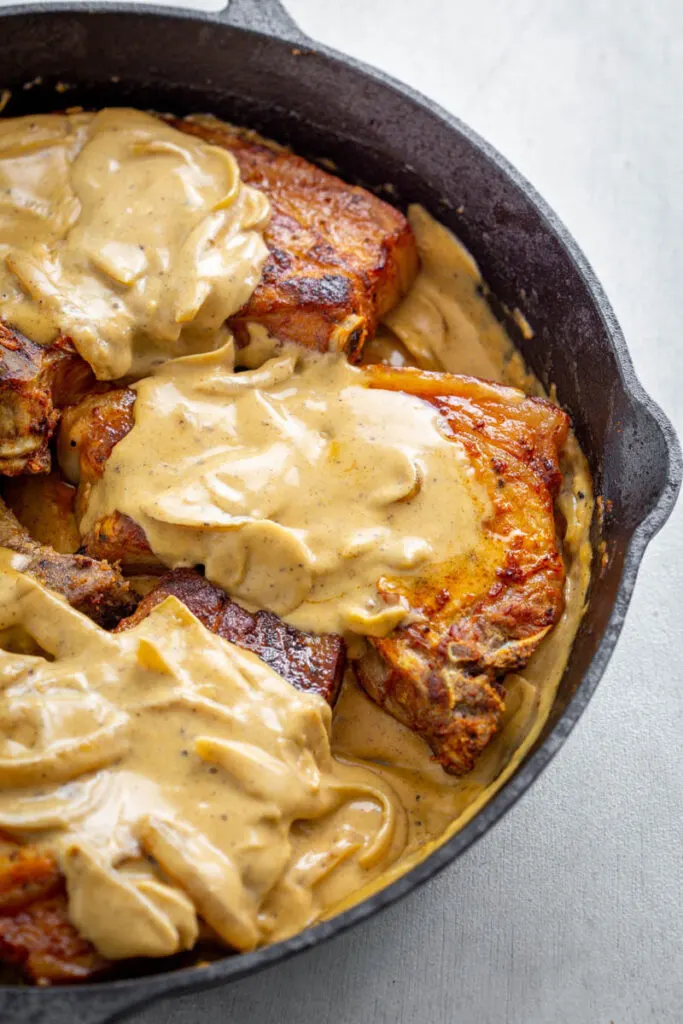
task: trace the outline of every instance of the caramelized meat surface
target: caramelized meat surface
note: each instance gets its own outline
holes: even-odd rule
[[[101,477],[114,445],[132,429],[135,392],[127,387],[87,396],[79,404],[64,411],[58,437],[58,456],[61,468],[72,482],[79,484],[77,514],[86,508],[90,486]],[[128,517],[116,512],[97,523],[92,531],[84,539],[83,546],[91,557],[121,563],[129,573],[157,574],[164,572],[164,568],[150,551],[144,532]]]
[[[25,556],[27,560],[23,570],[48,588],[62,594],[72,606],[105,627],[113,625],[134,609],[136,601],[129,584],[115,567],[78,554],[62,554],[34,540],[0,499],[0,545]]]
[[[58,459],[63,472],[73,482],[91,482],[99,478],[115,444],[130,431],[133,425],[133,409],[135,401],[135,392],[127,387],[86,395],[78,404],[73,404],[64,410],[58,437]]]
[[[338,694],[345,666],[345,644],[341,637],[334,635],[312,635],[288,626],[272,613],[263,611],[251,613],[234,602],[220,589],[191,569],[178,569],[167,574],[141,602],[133,615],[119,624],[117,630],[132,628],[166,597],[172,595],[180,599],[208,629],[227,640],[256,654],[286,681],[300,690],[317,693],[330,704],[334,703]]]
[[[82,539],[82,546],[89,556],[95,559],[120,563],[128,575],[161,575],[168,569],[156,557],[150,548],[145,534],[142,528],[128,516],[117,511],[98,520],[93,527]]]
[[[59,339],[53,346],[46,347],[36,344],[0,322],[0,474],[15,476],[25,473],[43,473],[50,470],[51,459],[48,445],[59,419],[59,408],[68,402],[76,402],[92,385],[94,378],[89,366],[79,357],[68,339]]]
[[[437,568],[426,578],[380,581],[379,589],[387,595],[406,597],[413,614],[409,625],[395,629],[388,637],[370,640],[371,650],[356,666],[358,678],[372,699],[423,737],[447,772],[465,774],[498,730],[504,706],[503,678],[507,672],[521,668],[560,616],[563,605],[564,567],[556,536],[553,500],[561,481],[559,458],[569,428],[568,416],[547,401],[525,397],[521,392],[472,378],[377,366],[369,368],[371,386],[413,393],[432,403],[441,415],[445,432],[465,448],[475,479],[487,489],[492,514],[485,523],[476,561]]]
[[[352,186],[281,147],[249,131],[206,118],[172,121],[175,128],[230,150],[237,159],[244,182],[267,193],[273,213],[264,237],[270,253],[260,283],[246,306],[230,321],[239,342],[248,342],[247,323],[251,321],[263,325],[273,336],[321,351],[344,350],[352,362],[360,358],[365,341],[371,339],[380,320],[405,293],[417,273],[418,259],[414,237],[404,215],[363,188]]]
[[[32,982],[43,985],[81,981],[104,970],[108,965],[89,942],[81,937],[69,920],[65,886],[53,858],[34,847],[23,847],[3,841],[5,851],[0,856],[0,961],[18,969]]]

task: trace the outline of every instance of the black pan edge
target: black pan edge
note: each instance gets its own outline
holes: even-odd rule
[[[589,264],[563,224],[529,184],[507,161],[468,127],[428,99],[389,76],[313,43],[318,55],[344,64],[368,79],[383,83],[441,119],[447,129],[458,130],[525,193],[543,217],[548,231],[561,241],[591,294],[615,354],[624,391],[647,416],[651,431],[659,435],[667,452],[666,482],[654,501],[644,508],[625,552],[620,585],[604,635],[583,681],[543,745],[528,757],[511,780],[466,827],[415,869],[364,903],[279,945],[198,968],[191,968],[143,978],[45,990],[0,986],[0,1020],[52,1024],[104,1024],[165,995],[212,987],[252,973],[336,935],[407,894],[442,869],[489,829],[517,800],[558,751],[588,703],[612,653],[622,627],[645,547],[671,513],[681,484],[682,467],[680,446],[670,422],[637,381],[626,345],[610,305]],[[40,4],[3,9],[1,19],[31,14],[135,13],[142,18],[165,17],[225,25],[225,16],[157,7],[137,8],[131,5],[89,4],[78,5]],[[304,38],[300,33],[292,40],[293,22],[266,23],[277,7],[269,0],[269,13],[258,28],[297,42]],[[255,10],[254,0],[246,1],[240,8]]]

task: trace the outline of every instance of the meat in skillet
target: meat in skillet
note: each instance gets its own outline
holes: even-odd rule
[[[0,854],[0,961],[19,970],[31,981],[40,985],[80,982],[103,971],[109,966],[88,941],[81,937],[69,919],[65,883],[53,858],[35,847],[22,847],[9,839],[1,838],[3,850]]]
[[[366,341],[372,338],[379,322],[407,291],[418,270],[417,246],[411,229],[402,213],[362,188],[352,186],[280,146],[249,131],[207,117],[171,121],[175,128],[230,150],[237,160],[244,182],[265,192],[271,202],[271,219],[264,236],[270,253],[260,283],[246,306],[230,322],[240,344],[248,340],[247,324],[254,321],[266,327],[273,336],[321,351],[345,351],[352,362],[359,360]]]
[[[60,554],[49,546],[33,540],[0,498],[0,545],[28,557],[24,571],[49,588],[62,594],[71,605],[105,627],[132,628],[166,597],[172,595],[181,600],[206,627],[223,638],[255,653],[283,678],[298,689],[317,693],[332,705],[336,701],[346,662],[345,645],[342,638],[334,634],[312,635],[289,626],[269,612],[261,611],[252,614],[228,598],[224,592],[192,569],[181,569],[165,574],[156,587],[136,605],[138,597],[117,569],[104,560],[76,554]],[[126,520],[143,540],[149,562],[154,562],[142,532],[131,520]]]
[[[345,350],[352,362],[360,358],[365,343],[373,337],[379,320],[406,292],[417,272],[418,260],[414,236],[404,215],[362,188],[351,186],[281,147],[246,130],[209,119],[172,121],[176,128],[233,151],[245,181],[268,194],[273,213],[264,238],[270,251],[259,285],[246,306],[230,322],[240,346],[249,341],[248,323],[262,324],[274,337],[319,350]],[[61,406],[72,404],[92,386],[94,378],[88,364],[77,355],[69,340],[62,338],[47,348],[36,344],[0,322],[0,474],[44,473],[50,470],[49,442],[59,419]]]
[[[556,535],[553,501],[562,480],[558,461],[570,426],[567,415],[547,401],[526,397],[517,390],[470,378],[376,365],[368,369],[371,387],[408,391],[433,404],[442,416],[445,432],[464,447],[476,480],[485,487],[492,505],[474,565],[437,567],[428,578],[379,581],[379,591],[406,597],[413,615],[408,625],[397,628],[388,637],[370,640],[370,652],[356,664],[357,676],[371,698],[422,736],[446,771],[458,775],[468,772],[499,727],[504,705],[504,675],[522,667],[559,618],[563,607],[564,567]]]
[[[72,606],[105,627],[114,625],[124,616],[133,612],[137,600],[129,584],[114,566],[83,555],[59,553],[48,545],[44,545],[34,540],[0,498],[0,545],[27,557],[22,570],[50,589],[62,594]]]
[[[53,346],[46,347],[36,344],[0,322],[0,474],[15,476],[25,473],[49,472],[51,460],[48,444],[59,419],[59,408],[69,402],[74,403],[93,385],[94,377],[89,367],[77,354],[68,340],[60,338]]]
[[[34,846],[21,846],[0,834],[0,961],[21,971],[30,981],[42,985],[77,982],[102,973],[111,966],[75,928],[69,918],[65,883],[53,858]],[[221,591],[192,570],[176,570],[163,578],[156,589],[143,598],[134,614],[119,623],[117,630],[131,629],[168,595],[175,595],[213,632],[258,655],[286,680],[300,689],[319,694],[331,705],[336,698],[345,666],[345,644],[340,636],[312,636],[287,626],[271,613],[261,612],[252,615],[233,602]]]
[[[212,632],[237,645],[255,653],[286,681],[300,690],[316,693],[332,705],[336,701],[345,668],[345,645],[342,637],[332,634],[315,635],[306,633],[285,624],[274,614],[264,611],[250,613],[233,601],[219,588],[191,569],[177,569],[163,577],[156,588],[143,598],[134,614],[120,623],[116,631],[134,627],[170,594],[176,597]]]
[[[474,479],[487,490],[491,509],[476,556],[458,564],[431,567],[429,575],[377,581],[388,602],[401,595],[411,608],[410,624],[396,629],[386,638],[369,638],[368,653],[355,665],[359,681],[374,700],[424,738],[445,770],[458,775],[469,771],[499,727],[504,706],[504,673],[522,667],[559,617],[563,602],[564,567],[556,536],[553,500],[560,482],[559,456],[568,431],[568,416],[549,402],[524,396],[522,392],[472,378],[376,365],[365,368],[367,386],[409,392],[432,404],[440,414],[443,428],[469,460]],[[120,389],[69,410],[61,427],[60,450],[69,454],[69,474],[79,480],[85,503],[90,485],[101,475],[113,445],[133,427],[132,393]],[[133,566],[155,560],[137,523],[116,512],[97,523],[83,541],[88,553],[126,562],[129,549],[134,551]],[[112,429],[101,430],[104,420]]]

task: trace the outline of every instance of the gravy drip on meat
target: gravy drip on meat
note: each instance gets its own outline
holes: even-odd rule
[[[177,131],[155,117],[130,109],[107,109],[94,114],[45,115],[0,121],[0,297],[3,318],[35,341],[48,342],[60,332],[69,336],[100,379],[113,379],[147,372],[151,366],[173,355],[215,347],[227,337],[223,322],[246,302],[257,285],[268,252],[261,233],[270,215],[266,195],[243,184],[233,154]]]
[[[0,548],[0,637],[6,650],[0,650],[0,828],[52,850],[65,874],[73,923],[106,957],[163,956],[192,947],[198,935],[198,914],[227,945],[242,951],[292,934],[316,919],[328,904],[350,894],[399,855],[405,840],[403,811],[391,787],[368,767],[346,764],[333,757],[330,746],[331,710],[321,697],[295,690],[257,657],[208,632],[176,598],[169,597],[130,632],[108,634],[19,571],[21,559]],[[33,641],[35,654],[20,653]]]
[[[101,479],[90,492],[82,530],[117,509],[141,525],[154,552],[168,566],[204,564],[207,577],[248,607],[269,609],[294,626],[308,631],[385,635],[408,614],[402,603],[388,604],[377,594],[378,579],[417,574],[427,565],[462,562],[464,573],[483,548],[483,526],[492,506],[486,488],[475,479],[464,448],[439,430],[439,412],[421,399],[404,393],[368,389],[363,371],[350,366],[343,355],[311,356],[279,355],[257,369],[234,374],[228,352],[221,351],[169,362],[153,377],[136,384],[135,426],[114,449]]]

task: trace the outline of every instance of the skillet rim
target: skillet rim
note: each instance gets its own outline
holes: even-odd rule
[[[0,985],[0,1010],[14,1007],[34,1023],[57,1024],[56,1011],[65,1022],[78,1004],[78,1019],[93,1024],[115,1019],[168,995],[211,988],[252,974],[341,933],[402,898],[454,861],[506,813],[544,770],[566,740],[590,700],[606,668],[621,631],[646,546],[664,524],[674,507],[683,474],[680,446],[672,424],[638,381],[620,326],[603,289],[584,254],[558,216],[529,183],[500,153],[467,125],[427,97],[384,72],[308,39],[275,0],[264,4],[264,18],[259,18],[258,28],[247,28],[242,19],[256,9],[257,0],[232,0],[241,15],[237,24],[231,21],[230,10],[217,12],[124,3],[39,3],[0,8],[0,23],[5,19],[44,15],[133,15],[153,21],[160,18],[211,24],[239,33],[272,37],[286,44],[303,42],[320,56],[395,92],[440,120],[448,133],[461,135],[520,190],[540,215],[544,231],[556,237],[583,283],[599,319],[606,344],[612,348],[623,392],[648,415],[650,431],[659,431],[668,457],[665,485],[633,530],[625,550],[620,581],[602,638],[581,681],[552,730],[539,747],[526,757],[512,777],[472,820],[413,869],[361,903],[290,938],[251,953],[225,957],[205,966],[177,968],[153,975],[49,988]]]

